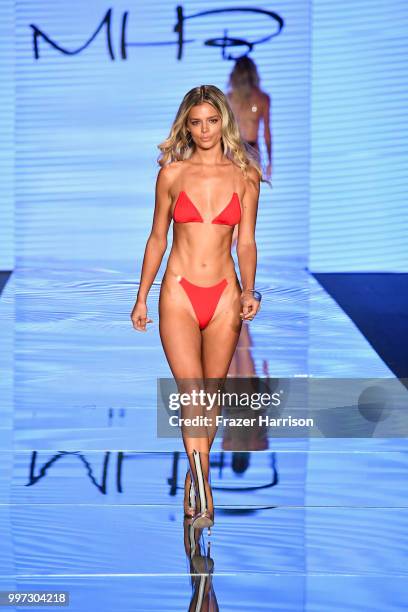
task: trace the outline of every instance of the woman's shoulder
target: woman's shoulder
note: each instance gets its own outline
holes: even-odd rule
[[[180,160],[181,161],[173,161],[161,167],[158,173],[157,178],[157,182],[166,189],[171,193],[176,185],[181,173],[184,161]]]
[[[258,170],[251,164],[249,164],[246,169],[246,176],[244,181],[245,185],[245,190],[254,188],[254,189],[259,191],[261,178]]]
[[[269,94],[262,90],[260,90],[260,100],[264,107],[268,106],[270,103],[270,98]]]
[[[254,86],[252,89],[252,95],[254,99],[258,104],[263,105],[264,105],[270,102],[270,97],[267,92],[262,89],[258,86]]]
[[[157,176],[166,180],[170,180],[176,177],[180,171],[183,163],[183,161],[173,161],[165,165],[160,168]]]
[[[232,164],[234,168],[235,173],[239,176],[243,182],[248,181],[259,181],[260,177],[259,172],[253,164],[249,163],[245,166],[245,169],[236,163],[238,162],[233,161]]]
[[[250,163],[247,167],[247,172],[246,170],[247,175],[250,180],[254,180],[257,178],[259,178],[259,173],[255,166],[251,164]]]

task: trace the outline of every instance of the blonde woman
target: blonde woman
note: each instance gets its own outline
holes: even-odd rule
[[[258,134],[261,120],[263,123],[264,137],[268,160],[266,167],[266,178],[270,179],[272,171],[272,139],[270,123],[270,96],[260,88],[260,78],[256,64],[250,57],[244,56],[237,59],[229,76],[227,98],[237,120],[241,135],[245,142],[259,152]]]
[[[135,330],[144,331],[152,319],[148,318],[147,297],[166,250],[169,225],[173,219],[173,243],[161,285],[159,301],[159,332],[165,354],[179,389],[184,392],[207,388],[208,379],[225,380],[239,336],[243,320],[251,321],[258,312],[260,297],[254,289],[257,256],[255,229],[260,184],[262,172],[256,160],[247,153],[235,119],[224,93],[214,85],[202,85],[187,92],[180,105],[167,139],[158,146],[161,152],[158,162],[161,167],[157,175],[155,207],[152,226],[145,250],[139,289],[131,318]],[[215,418],[210,425],[188,430],[182,428],[183,440],[190,467],[186,474],[184,502],[185,515],[190,517],[195,528],[210,527],[214,521],[214,508],[209,476],[209,453],[216,433]],[[238,279],[231,254],[231,239],[234,225],[240,225],[237,250],[241,284]],[[184,407],[183,417],[192,414],[192,408]],[[200,407],[202,414],[208,414],[204,408]]]
[[[250,57],[244,56],[237,59],[229,76],[227,98],[238,124],[241,135],[249,150],[260,160],[260,149],[258,137],[261,120],[263,124],[264,137],[268,160],[265,171],[265,175],[269,183],[272,173],[272,138],[270,122],[270,96],[260,88],[260,78],[256,64]],[[238,233],[234,227],[232,246],[236,244]]]

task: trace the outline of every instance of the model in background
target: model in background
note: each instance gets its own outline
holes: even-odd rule
[[[236,60],[229,77],[227,92],[227,98],[237,121],[241,135],[246,144],[254,149],[251,153],[257,155],[260,162],[259,131],[261,120],[263,123],[264,139],[268,158],[265,170],[265,176],[269,180],[272,174],[272,139],[270,123],[270,96],[260,88],[260,77],[255,62],[249,57],[245,56]],[[238,231],[234,230],[232,245],[235,245]]]
[[[250,58],[245,56],[236,60],[229,77],[227,98],[237,120],[242,138],[251,146],[259,151],[259,143],[258,136],[261,119],[263,123],[264,137],[268,159],[265,175],[269,180],[272,172],[272,140],[270,124],[270,96],[260,88],[260,77],[255,62]]]

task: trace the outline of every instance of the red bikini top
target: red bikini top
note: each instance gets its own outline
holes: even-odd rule
[[[205,223],[200,213],[185,191],[181,191],[177,199],[173,212],[173,220],[177,223],[183,223],[194,222]],[[234,192],[229,203],[226,206],[210,223],[233,226],[240,222],[241,216],[241,208],[238,194]]]

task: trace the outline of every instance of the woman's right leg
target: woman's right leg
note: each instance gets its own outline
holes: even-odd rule
[[[201,332],[193,308],[181,286],[170,283],[168,287],[163,282],[159,302],[159,331],[164,351],[171,370],[177,384],[179,393],[188,393],[204,389],[201,359],[201,347],[202,341]],[[213,504],[211,490],[208,484],[209,472],[209,443],[207,429],[204,425],[192,427],[182,427],[183,440],[195,486],[197,503],[201,506],[203,496],[199,496],[201,475],[204,479],[204,495],[209,512],[213,513]],[[197,416],[205,416],[205,406],[183,406],[181,410],[181,416],[185,418]],[[199,457],[193,455],[193,451],[199,451]],[[201,507],[196,509],[201,512]]]

